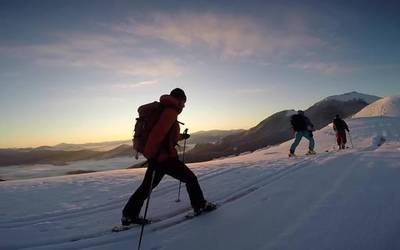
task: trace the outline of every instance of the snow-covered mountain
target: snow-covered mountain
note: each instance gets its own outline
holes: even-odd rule
[[[226,131],[216,130],[193,133],[191,139],[188,141],[187,150],[195,149],[191,153],[187,155],[187,159],[191,161],[201,161],[213,159],[219,157],[255,150],[270,145],[275,145],[291,138],[292,134],[289,122],[290,115],[295,111],[292,110],[286,110],[274,114],[260,122],[258,125],[248,130],[236,130]],[[125,141],[116,141],[95,143],[77,144],[70,144],[62,143],[55,146],[45,146],[32,149],[0,149],[0,166],[43,164],[65,165],[73,162],[80,161],[132,156],[131,141],[126,139]],[[343,117],[347,117],[356,113],[366,106],[372,100],[380,99],[378,97],[355,92],[345,93],[345,94],[328,97],[310,107],[305,113],[312,119],[317,128],[321,128],[327,125],[335,114],[339,114]],[[207,143],[202,145],[198,143]]]
[[[350,92],[343,94],[330,96],[322,100],[323,101],[329,101],[333,100],[342,102],[346,102],[356,100],[361,100],[369,104],[374,102],[381,98],[377,96],[360,93],[353,91],[354,92]]]
[[[293,137],[293,132],[290,123],[290,116],[296,112],[293,110],[285,110],[276,113],[266,118],[254,127],[240,133],[228,136],[222,139],[219,143],[198,145],[188,153],[186,159],[192,162],[209,160],[230,155],[238,154],[281,143]],[[345,118],[355,114],[365,107],[372,101],[379,99],[380,97],[363,94],[356,92],[351,92],[340,95],[331,96],[323,99],[305,110],[306,115],[310,118],[317,129],[323,128],[330,123],[335,115],[338,114]]]
[[[369,105],[353,116],[356,117],[370,117],[383,116],[400,117],[400,95],[396,95],[398,96],[392,96],[383,98]]]
[[[235,130],[219,130],[199,131],[191,134],[191,136],[187,142],[188,143],[194,144],[205,143],[217,143],[224,137],[232,135],[237,134],[244,131],[243,129],[237,129]]]
[[[188,165],[198,177],[206,198],[221,205],[215,212],[192,220],[183,220],[184,215],[190,208],[188,197],[184,191],[181,203],[175,203],[178,182],[167,176],[153,192],[148,217],[161,220],[145,227],[142,250],[198,250],[202,249],[221,250],[263,250],[276,249],[285,250],[334,249],[391,250],[400,249],[398,233],[400,217],[400,181],[400,117],[383,117],[348,118],[351,135],[348,146],[355,146],[338,152],[332,127],[328,125],[315,133],[317,155],[311,157],[301,156],[288,159],[287,152],[292,141],[239,156]],[[118,223],[122,208],[134,189],[139,186],[145,169],[131,169],[70,176],[0,182],[0,189],[0,213],[0,249],[33,249],[37,250],[86,249],[97,250],[132,249],[137,247],[139,228],[115,234],[110,232],[111,227]],[[304,140],[295,153],[302,156],[308,148]]]

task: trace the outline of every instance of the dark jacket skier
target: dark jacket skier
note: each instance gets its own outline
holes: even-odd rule
[[[177,144],[178,140],[186,139],[190,136],[187,134],[181,134],[179,124],[177,118],[184,108],[186,100],[186,96],[183,90],[176,88],[168,95],[161,96],[160,101],[164,108],[159,119],[152,129],[146,142],[143,155],[148,159],[148,167],[142,183],[131,197],[123,209],[121,221],[122,225],[137,224],[144,224],[149,222],[139,216],[139,214],[144,202],[149,195],[153,172],[155,172],[152,189],[156,187],[160,182],[165,174],[166,174],[185,183],[194,212],[198,214],[205,210],[211,210],[215,208],[215,204],[210,203],[205,200],[196,176],[178,157],[175,147]]]
[[[337,145],[338,143],[339,149],[345,149],[345,144],[347,143],[346,132],[347,130],[349,133],[349,129],[347,123],[342,119],[341,119],[339,115],[336,115],[333,121],[333,128],[336,133]]]
[[[308,117],[303,114],[305,113],[301,110],[299,110],[297,114],[291,116],[291,120],[290,120],[292,127],[295,132],[295,139],[293,143],[290,148],[289,157],[295,156],[295,151],[301,140],[303,136],[304,137],[309,141],[309,150],[307,154],[315,154],[314,148],[315,144],[315,142],[313,136],[312,131],[314,131],[314,126]]]

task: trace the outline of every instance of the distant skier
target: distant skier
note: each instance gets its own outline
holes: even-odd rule
[[[177,179],[186,184],[187,191],[195,214],[199,214],[205,211],[209,211],[215,209],[216,205],[206,201],[204,197],[197,178],[194,174],[183,162],[179,160],[177,150],[174,148],[179,140],[188,139],[190,135],[180,133],[180,127],[177,118],[185,106],[186,96],[182,89],[176,88],[168,95],[164,95],[160,97],[160,102],[155,102],[139,107],[139,117],[135,127],[134,147],[148,159],[148,167],[142,183],[129,200],[123,209],[121,221],[122,225],[126,226],[132,224],[147,224],[149,221],[139,216],[143,204],[149,194],[153,175],[153,171],[155,171],[153,182],[152,189],[158,185],[165,174]],[[154,123],[149,132],[142,131],[149,123]],[[140,118],[140,113],[144,113],[143,116],[148,118]],[[147,120],[139,124],[140,119]]]
[[[339,149],[345,149],[345,144],[347,143],[346,132],[346,131],[349,132],[349,130],[348,126],[344,120],[340,118],[340,115],[336,115],[333,121],[333,128],[336,133],[336,137],[338,146],[339,146]]]
[[[290,148],[289,157],[291,157],[295,156],[295,151],[301,140],[303,136],[304,137],[309,141],[309,150],[306,155],[313,155],[317,153],[314,150],[315,143],[312,132],[314,129],[314,125],[313,125],[308,117],[303,114],[305,113],[301,110],[299,110],[297,114],[291,116],[291,123],[292,127],[295,132],[295,139],[293,143]]]

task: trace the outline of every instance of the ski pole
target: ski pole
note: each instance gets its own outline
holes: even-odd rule
[[[152,169],[152,175],[150,185],[148,196],[146,203],[146,205],[144,215],[144,222],[146,218],[147,217],[147,213],[149,205],[151,195],[153,187],[153,182],[155,177],[155,173],[156,173],[155,169]],[[143,223],[141,226],[141,230],[139,240],[138,246],[138,250],[140,250],[143,236],[144,229],[145,223]],[[148,167],[152,167],[150,165],[150,163]]]
[[[352,142],[352,137],[349,131],[348,132],[350,141],[352,148],[354,148],[353,141]]]
[[[182,158],[182,162],[185,163],[185,157],[186,141],[187,140],[186,137],[184,140],[184,144]],[[178,197],[176,201],[176,202],[180,202],[181,185],[181,180],[179,183],[178,193]],[[188,128],[187,127],[184,131],[185,136],[188,132]]]

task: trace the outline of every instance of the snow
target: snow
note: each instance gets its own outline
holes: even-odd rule
[[[287,110],[285,115],[288,117],[292,117],[290,116],[297,114],[298,112],[294,110]]]
[[[395,96],[387,97],[386,97],[379,100],[369,105],[353,116],[356,117],[366,117],[383,116],[400,117],[400,95]]]
[[[380,97],[365,94],[359,93],[354,91],[352,92],[351,92],[339,95],[335,95],[325,98],[323,101],[335,100],[343,102],[345,102],[353,100],[358,100],[360,99],[365,101],[365,102],[369,104],[374,102],[378,100],[379,98]]]
[[[190,209],[187,194],[183,192],[182,202],[176,204],[178,181],[168,177],[154,190],[150,204],[149,217],[162,220],[145,228],[142,249],[154,250],[159,249],[246,249],[360,249],[364,250],[387,249],[400,249],[398,230],[400,223],[400,197],[397,192],[400,188],[400,117],[369,117],[346,120],[350,127],[354,148],[337,152],[331,125],[315,132],[318,155],[287,158],[288,149],[292,141],[243,155],[190,165],[198,177],[207,199],[218,202],[221,206],[215,212],[190,220],[182,220],[184,213]],[[119,249],[133,249],[137,247],[139,228],[119,233],[110,233],[111,227],[118,223],[123,205],[140,183],[144,173],[144,169],[119,170],[70,176],[64,176],[0,182],[0,191],[0,249],[94,249],[98,250]],[[307,143],[303,140],[296,153],[302,156],[306,151]]]

